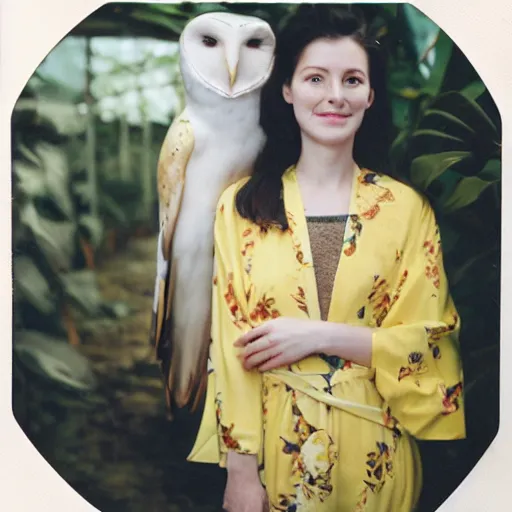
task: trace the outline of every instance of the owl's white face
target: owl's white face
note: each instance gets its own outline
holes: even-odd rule
[[[226,98],[235,98],[259,88],[264,84],[271,72],[274,58],[275,38],[270,26],[265,22],[257,18],[227,13],[206,13],[195,18],[187,24],[180,38],[183,75],[191,74],[195,82],[199,82],[209,89]]]

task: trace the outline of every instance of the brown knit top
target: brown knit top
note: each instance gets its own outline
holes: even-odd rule
[[[346,214],[336,216],[318,216],[306,217],[307,222],[316,280],[320,310],[322,320],[327,320],[333,287],[339,260],[341,253],[343,239],[347,218]]]

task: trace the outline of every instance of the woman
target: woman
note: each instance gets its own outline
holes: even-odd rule
[[[385,175],[358,166],[359,155],[373,151],[364,139],[363,119],[376,107],[379,66],[374,61],[378,45],[368,43],[361,20],[352,9],[335,10],[310,7],[301,9],[278,38],[275,69],[262,102],[262,123],[269,137],[251,178],[227,188],[218,204],[215,232],[216,273],[214,278],[211,367],[202,426],[189,460],[220,463],[228,472],[224,507],[230,511],[351,511],[412,511],[421,487],[421,463],[414,439],[453,439],[465,436],[462,396],[462,375],[458,353],[459,318],[448,291],[435,216],[427,201],[409,187]],[[278,93],[281,107],[268,107]]]

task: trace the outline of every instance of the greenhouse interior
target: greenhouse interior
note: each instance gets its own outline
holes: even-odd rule
[[[204,3],[107,3],[76,26],[49,53],[34,72],[20,96],[12,114],[13,380],[13,413],[21,429],[56,472],[87,501],[103,512],[221,511],[226,471],[212,464],[194,464],[186,461],[201,419],[201,410],[178,409],[172,419],[167,413],[161,372],[149,339],[155,280],[159,209],[156,172],[161,147],[170,124],[187,104],[180,73],[179,38],[187,21],[207,11],[226,11],[257,16],[280,29],[298,6],[294,3]],[[447,275],[462,320],[461,349],[465,382],[467,438],[456,442],[419,442],[424,468],[424,484],[418,511],[433,511],[450,495],[477,462],[497,434],[499,418],[500,248],[501,216],[501,120],[491,94],[461,48],[430,19],[410,4],[359,4],[388,59],[387,87],[391,116],[389,131],[389,173],[412,184],[429,198],[439,220]]]

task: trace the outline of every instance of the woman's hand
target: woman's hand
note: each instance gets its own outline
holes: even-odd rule
[[[330,356],[336,356],[363,366],[370,367],[372,360],[372,328],[325,321],[281,317],[267,321],[242,336],[234,343],[235,347],[240,347],[244,349],[239,356],[246,370],[257,368],[261,371],[266,371],[295,363],[315,353],[324,353]]]
[[[281,317],[266,322],[243,335],[234,343],[235,347],[246,347],[239,356],[242,360],[244,368],[249,370],[257,367],[261,372],[295,363],[313,354],[321,351],[321,347],[325,344],[327,333],[327,322]]]
[[[257,460],[255,456],[249,455],[245,455],[230,451],[228,455],[227,471],[228,477],[224,497],[223,509],[229,512],[268,512],[269,508],[267,494],[261,483],[259,477]]]

